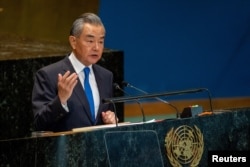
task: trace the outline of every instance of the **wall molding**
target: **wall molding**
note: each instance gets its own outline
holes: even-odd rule
[[[231,98],[213,98],[212,101],[213,110],[227,109],[234,108],[250,107],[250,97],[235,97]],[[143,102],[145,103],[141,103],[145,113],[145,115],[158,115],[173,114],[177,111],[172,107],[168,105],[161,102]],[[176,106],[180,113],[184,109],[182,108],[187,107],[193,105],[200,105],[202,106],[204,111],[209,111],[210,109],[210,104],[208,99],[191,99],[186,100],[183,100],[169,101],[172,105]],[[124,117],[134,117],[141,116],[141,111],[140,106],[136,103],[125,103],[124,106]]]

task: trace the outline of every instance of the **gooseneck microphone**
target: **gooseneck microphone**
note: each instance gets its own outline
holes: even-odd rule
[[[136,99],[135,100],[140,107],[143,119],[143,123],[144,122],[146,121],[145,117],[144,110],[140,102]],[[130,96],[130,94],[129,94],[121,88],[120,87],[117,83],[114,83],[113,85],[116,90],[120,90],[121,91],[127,95]]]
[[[179,118],[180,116],[180,114],[177,108],[178,107],[176,107],[167,101],[162,99],[158,97],[154,97],[154,99],[155,99],[166,104],[167,104],[176,110],[176,117]],[[122,83],[125,87],[129,87],[134,89],[138,91],[139,92],[144,93],[142,94],[147,94],[149,93],[132,85],[125,81],[122,82]]]

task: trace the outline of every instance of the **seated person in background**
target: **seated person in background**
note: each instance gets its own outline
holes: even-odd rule
[[[113,124],[117,121],[111,104],[102,104],[102,98],[109,98],[113,96],[113,76],[112,72],[96,64],[101,57],[103,52],[104,46],[105,28],[100,18],[96,15],[92,13],[85,13],[78,17],[74,22],[70,31],[69,42],[72,48],[72,52],[63,59],[55,63],[42,68],[36,72],[32,96],[32,107],[34,115],[35,131],[53,131],[55,132],[73,130],[71,129],[75,128],[106,124]],[[85,67],[89,70],[89,74],[85,73]],[[88,99],[88,93],[85,92],[90,92],[90,96]]]

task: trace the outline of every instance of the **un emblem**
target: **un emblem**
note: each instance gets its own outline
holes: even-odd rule
[[[192,167],[198,166],[198,165],[203,153],[204,145],[203,136],[200,130],[200,129],[195,126],[193,128],[189,126],[184,125],[175,129],[173,128],[168,132],[165,138],[165,145],[168,158],[172,166],[177,167],[182,167],[182,165],[188,165]]]

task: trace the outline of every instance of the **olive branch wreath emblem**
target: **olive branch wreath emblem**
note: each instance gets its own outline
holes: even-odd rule
[[[193,129],[192,127],[185,125],[183,125],[174,130],[174,128],[171,128],[171,129],[167,134],[165,138],[165,144],[167,156],[169,160],[169,161],[173,167],[182,167],[181,163],[182,164],[188,164],[191,166],[189,167],[194,167],[198,166],[203,153],[204,147],[203,135],[200,130],[196,125]]]

